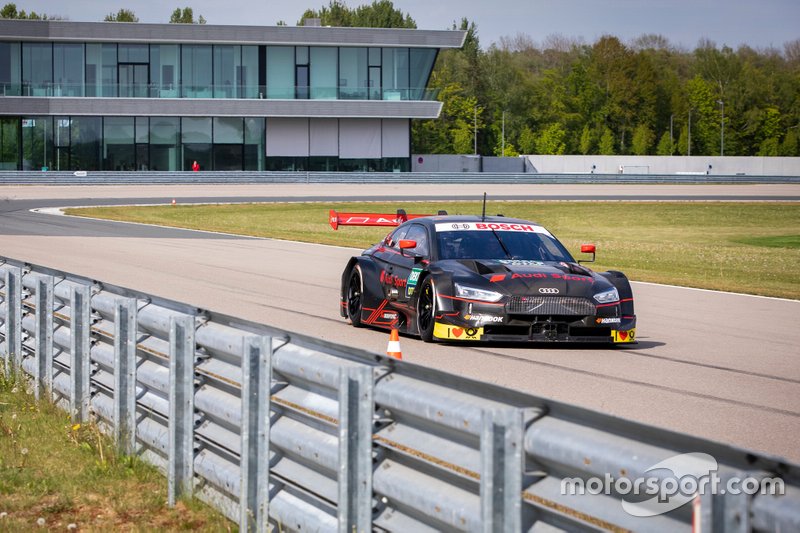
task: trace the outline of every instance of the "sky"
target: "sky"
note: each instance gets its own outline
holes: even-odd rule
[[[691,51],[702,38],[734,48],[744,45],[759,49],[774,47],[782,51],[784,43],[800,38],[800,0],[393,0],[394,6],[412,17],[420,29],[449,29],[464,17],[476,24],[481,45],[485,49],[502,38],[525,34],[536,43],[542,43],[550,34],[581,39],[590,45],[603,35],[614,35],[627,42],[643,34],[661,34],[674,44]],[[61,16],[73,21],[98,21],[121,8],[132,9],[142,22],[167,22],[175,7],[191,6],[196,16],[203,15],[209,24],[271,26],[282,20],[294,26],[304,11],[328,5],[329,0],[74,0],[13,0],[18,9]],[[372,0],[343,0],[347,6],[356,7]]]

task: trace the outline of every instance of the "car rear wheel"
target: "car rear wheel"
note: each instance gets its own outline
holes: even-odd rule
[[[430,276],[423,281],[419,294],[417,306],[417,320],[421,339],[426,342],[431,342],[434,340],[433,333],[436,309],[436,294],[434,286]]]
[[[346,296],[347,310],[347,314],[354,327],[362,327],[363,291],[363,280],[361,270],[359,265],[355,265],[351,271],[348,280]]]

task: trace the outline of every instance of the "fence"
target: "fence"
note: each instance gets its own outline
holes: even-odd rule
[[[262,183],[423,183],[526,184],[644,184],[661,183],[674,184],[733,183],[760,184],[800,184],[800,176],[775,176],[683,174],[611,174],[567,173],[562,174],[457,172],[453,173],[425,172],[279,172],[233,171],[170,172],[162,171],[134,172],[92,171],[75,173],[70,171],[51,171],[0,171],[0,185],[92,185],[115,184],[239,184]]]
[[[190,493],[214,505],[244,529],[265,531],[271,525],[299,531],[525,531],[541,525],[570,530],[606,530],[688,531],[694,522],[697,531],[800,531],[800,469],[797,465],[436,371],[389,358],[331,344],[58,271],[0,258],[0,347],[5,370],[22,369],[31,379],[33,393],[67,408],[76,422],[94,418],[124,452],[139,454],[167,474],[169,502]],[[608,473],[632,478],[648,475],[666,479],[670,473],[646,470],[660,461],[688,452],[707,452],[719,461],[719,477],[778,477],[785,483],[786,495],[707,494],[671,512],[648,518],[633,517],[620,506],[620,493],[564,495],[561,480],[570,476],[585,480]]]

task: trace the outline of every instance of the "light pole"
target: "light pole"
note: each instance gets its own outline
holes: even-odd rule
[[[474,109],[474,155],[477,155],[477,106],[475,106]]]
[[[720,156],[724,156],[724,103],[721,99],[716,101],[721,107],[721,125],[720,123],[721,129],[720,152]]]
[[[673,124],[674,114],[671,114],[670,119],[670,155],[674,155],[674,145],[673,128]]]
[[[689,108],[688,115],[688,130],[687,151],[687,155],[691,157],[691,108]]]
[[[504,139],[505,131],[505,111],[503,111],[502,114],[502,123],[501,144],[501,157],[505,157],[504,145],[505,145]]]

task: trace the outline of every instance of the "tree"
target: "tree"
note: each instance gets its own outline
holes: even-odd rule
[[[655,135],[646,124],[640,124],[635,129],[632,140],[632,152],[636,155],[647,155],[650,151],[650,149],[655,139]]]
[[[610,128],[605,127],[601,136],[599,144],[599,153],[602,155],[615,155],[614,139],[614,135]]]
[[[132,23],[139,22],[138,18],[132,10],[121,8],[116,14],[112,13],[108,14],[104,19],[104,21],[109,22],[130,22]]]
[[[566,132],[560,123],[554,123],[547,126],[540,134],[536,140],[536,153],[546,155],[560,155],[565,153],[566,147],[564,140],[566,136]]]
[[[674,144],[673,140],[670,136],[670,132],[665,132],[661,138],[658,144],[656,151],[657,155],[666,156],[674,154]]]
[[[348,27],[394,28],[417,28],[416,23],[410,16],[395,8],[391,0],[373,0],[372,4],[360,6],[354,9],[349,8],[340,0],[331,0],[328,6],[323,6],[318,10],[306,9],[297,25],[301,25],[305,18],[318,18],[323,26]]]
[[[588,155],[592,150],[595,142],[592,130],[591,129],[588,124],[585,125],[581,134],[580,145],[580,152],[584,155]]]
[[[185,7],[184,9],[176,8],[173,12],[168,23],[179,24],[206,24],[206,20],[201,14],[196,22],[195,20],[192,7]]]
[[[44,14],[40,15],[33,11],[27,14],[24,10],[18,11],[15,3],[7,3],[0,11],[0,19],[16,19],[39,20],[61,20],[63,17]]]

